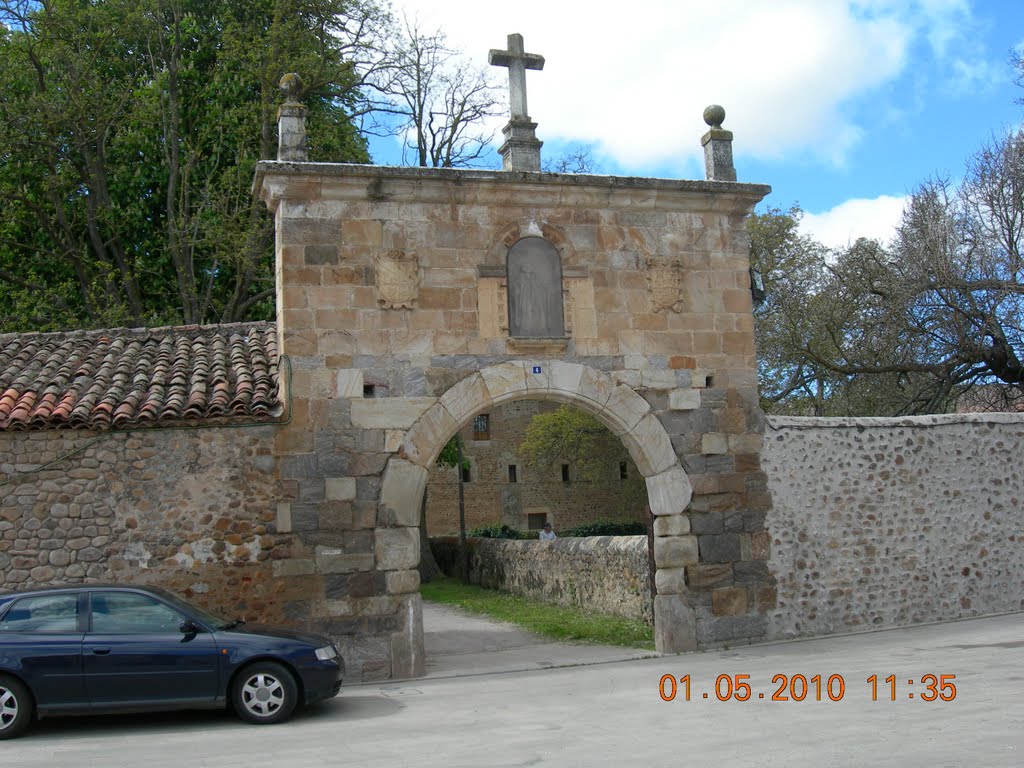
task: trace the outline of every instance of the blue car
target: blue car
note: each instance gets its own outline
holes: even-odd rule
[[[300,706],[338,695],[345,667],[334,643],[321,636],[281,628],[250,626],[239,620],[223,621],[159,588],[85,584],[0,595],[0,740],[17,736],[29,726],[35,716],[131,711],[229,707],[243,720],[260,725],[285,721]]]

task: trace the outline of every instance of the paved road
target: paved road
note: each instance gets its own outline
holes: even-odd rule
[[[657,657],[656,652],[613,646],[579,644],[556,642],[522,630],[516,626],[468,615],[457,609],[433,603],[424,603],[424,637],[427,657],[426,677],[430,679],[546,669]]]
[[[864,766],[950,768],[1018,767],[1024,764],[1024,613],[1000,617],[838,638],[747,647],[727,651],[519,671],[437,677],[414,681],[346,687],[338,698],[304,713],[287,725],[265,728],[243,725],[220,713],[47,720],[22,740],[0,744],[3,764],[20,768],[123,765],[150,768],[228,768],[253,765],[465,768],[531,766],[670,766],[691,765],[740,767]],[[842,676],[846,685],[841,701],[815,700],[814,692],[802,701],[771,701],[773,675]],[[719,701],[714,693],[717,676],[750,675],[751,699]],[[950,701],[922,701],[928,693],[918,681],[924,674],[955,675],[956,697]],[[659,681],[665,673],[691,676],[690,701],[678,686],[675,701],[664,702],[658,694]],[[891,701],[886,676],[897,680],[897,701]],[[866,679],[878,675],[877,701]],[[532,661],[548,654],[534,647]],[[497,662],[504,651],[491,651]]]

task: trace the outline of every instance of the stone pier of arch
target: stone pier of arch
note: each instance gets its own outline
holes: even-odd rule
[[[257,169],[256,190],[275,215],[279,344],[291,371],[287,396],[290,419],[274,437],[281,494],[276,528],[293,534],[292,550],[275,562],[275,576],[310,584],[308,599],[289,605],[290,615],[336,637],[355,679],[411,677],[424,673],[422,614],[418,592],[419,518],[427,471],[448,439],[476,415],[516,399],[539,399],[568,403],[596,416],[622,440],[645,479],[655,522],[655,633],[658,650],[673,652],[763,639],[775,600],[765,519],[771,502],[760,460],[764,419],[758,408],[746,217],[769,188],[752,184],[435,169],[403,169],[301,162],[264,162]],[[553,247],[562,279],[562,325],[542,338],[510,335],[507,253],[525,237],[542,238]]]

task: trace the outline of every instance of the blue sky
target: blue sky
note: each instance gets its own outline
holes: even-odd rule
[[[1009,61],[1012,49],[1024,50],[1024,0],[632,0],[628,3],[572,0],[528,0],[499,4],[454,0],[392,0],[395,11],[417,18],[423,30],[444,29],[450,43],[484,65],[490,48],[504,48],[508,32],[522,33],[528,51],[545,56],[545,70],[527,73],[529,106],[546,159],[577,145],[590,145],[598,173],[671,178],[703,178],[700,137],[706,129],[701,116],[706,105],[719,102],[728,111],[724,127],[735,132],[734,151],[739,180],[770,184],[774,190],[764,204],[785,208],[797,202],[806,211],[805,230],[835,247],[862,235],[886,239],[898,221],[904,197],[921,181],[937,174],[959,179],[966,159],[984,142],[1024,121],[1024,89],[1015,85]],[[376,163],[396,162],[399,155],[392,139],[371,146]],[[507,82],[506,69],[493,69],[499,82]]]

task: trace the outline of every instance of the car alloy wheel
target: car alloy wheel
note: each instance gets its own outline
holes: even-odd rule
[[[249,666],[242,670],[235,681],[232,696],[232,702],[239,717],[251,723],[264,724],[278,723],[288,718],[295,709],[298,699],[298,689],[292,674],[281,665],[269,662],[261,662]]]
[[[30,693],[18,680],[4,675],[0,675],[0,739],[6,739],[18,736],[27,728],[31,720],[33,707]]]

